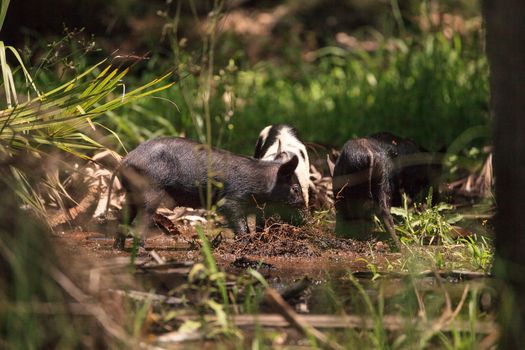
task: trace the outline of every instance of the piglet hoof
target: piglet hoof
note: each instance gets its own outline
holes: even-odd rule
[[[147,250],[146,250],[144,246],[139,246],[137,252],[137,256],[144,257],[149,255]]]
[[[121,251],[124,250],[125,244],[125,237],[116,237],[113,243],[113,249]]]
[[[141,239],[139,243],[139,255],[141,256],[148,255],[148,251],[146,249],[146,241],[142,239]]]
[[[147,250],[145,248],[145,240],[141,239],[136,243],[138,243],[135,249],[136,249],[136,255],[142,257],[147,256],[148,254]]]

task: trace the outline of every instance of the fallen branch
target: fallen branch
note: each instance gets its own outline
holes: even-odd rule
[[[133,348],[133,343],[123,328],[111,319],[102,307],[98,304],[90,303],[90,296],[86,294],[71,281],[67,276],[57,269],[52,269],[51,274],[54,279],[62,288],[69,295],[78,303],[82,305],[86,308],[86,312],[90,313],[98,322],[107,334],[126,345]]]
[[[51,227],[55,227],[68,223],[74,223],[78,218],[84,214],[88,213],[92,208],[94,211],[94,206],[97,202],[99,195],[100,183],[92,186],[88,189],[87,193],[77,206],[72,208],[66,209],[65,208],[66,212],[61,212],[49,218],[48,222]]]
[[[373,317],[365,316],[348,315],[344,316],[332,315],[305,315],[295,314],[295,319],[303,324],[320,329],[345,329],[374,330],[377,326],[377,319]],[[255,326],[279,328],[295,327],[281,314],[261,314],[257,315],[237,315],[231,316],[233,324],[238,327],[251,327]],[[425,331],[428,327],[432,327],[438,320],[431,320],[424,322],[418,319],[410,320],[405,317],[394,315],[384,315],[382,325],[386,331],[393,332],[403,331],[409,329],[417,331]],[[491,334],[499,329],[498,325],[492,321],[477,321],[473,329],[470,321],[455,320],[441,327],[440,331],[445,333],[454,332],[469,332],[473,331],[477,334]],[[187,320],[193,320],[197,321],[201,319],[197,316],[179,316],[175,318],[181,323]],[[206,322],[217,322],[217,317],[213,315],[203,317]]]
[[[389,272],[383,273],[379,272],[382,277],[389,278],[417,278],[434,277],[437,275],[443,278],[453,278],[459,280],[470,280],[482,278],[490,278],[493,276],[489,273],[472,271],[462,270],[440,271],[435,272],[431,270],[427,270],[417,273]],[[357,271],[352,273],[353,276],[357,278],[373,278],[378,274],[371,271]]]

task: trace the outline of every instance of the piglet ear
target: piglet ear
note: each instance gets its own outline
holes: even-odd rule
[[[298,164],[298,157],[294,154],[291,159],[281,165],[280,166],[278,172],[278,177],[290,177],[294,172]]]
[[[329,170],[330,176],[334,177],[333,176],[335,166],[335,164],[330,157],[329,153],[328,155],[327,153],[327,162]]]
[[[274,160],[284,163],[290,160],[290,155],[286,152],[281,152],[279,153],[278,153]]]
[[[282,151],[282,144],[281,139],[278,139],[278,146],[277,151],[276,153],[280,154]]]

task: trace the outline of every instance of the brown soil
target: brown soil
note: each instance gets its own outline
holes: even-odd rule
[[[284,224],[273,223],[264,232],[251,234],[236,238],[220,238],[227,235],[224,230],[211,244],[215,246],[214,255],[219,265],[231,272],[250,267],[265,271],[263,275],[296,278],[306,275],[315,278],[326,277],[328,271],[332,273],[339,271],[343,273],[349,270],[356,271],[368,270],[367,265],[368,260],[380,265],[385,257],[389,259],[397,254],[390,253],[388,245],[379,241],[370,241],[366,242],[337,238],[328,232],[307,226],[300,228]],[[200,242],[193,227],[177,225],[173,230],[176,234],[168,235],[155,228],[146,239],[146,251],[153,250],[167,261],[190,262],[201,261]],[[98,232],[69,231],[56,235],[55,238],[69,254],[74,255],[80,250],[89,257],[99,261],[112,258],[131,256],[132,239],[127,239],[125,251],[117,251],[112,248],[113,240],[111,236]],[[148,258],[147,252],[139,258]]]
[[[279,256],[282,257],[301,257],[308,258],[319,257],[326,253],[346,252],[361,253],[365,252],[368,248],[368,243],[346,239],[337,238],[332,235],[317,229],[308,227],[297,227],[286,224],[278,223],[273,223],[262,232],[252,233],[235,239],[229,242],[221,243],[218,247],[218,252],[225,254],[233,254],[238,256],[245,255],[247,251],[251,255],[265,257]]]

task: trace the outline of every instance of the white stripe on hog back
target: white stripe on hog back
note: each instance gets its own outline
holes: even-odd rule
[[[310,183],[310,168],[308,156],[306,148],[302,142],[296,136],[295,131],[291,126],[279,124],[265,127],[260,134],[257,143],[254,157],[264,160],[275,160],[280,152],[287,152],[297,155],[299,162],[295,172],[302,190],[305,206],[308,207],[309,199],[308,191]]]

